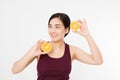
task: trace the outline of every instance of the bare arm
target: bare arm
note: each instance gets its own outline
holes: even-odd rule
[[[89,64],[94,64],[99,65],[97,64],[102,64],[103,60],[102,59],[101,53],[98,48],[93,39],[89,36],[87,39],[91,52],[92,53],[88,53],[84,51],[77,47],[72,46],[74,47],[72,47],[73,51],[72,49],[74,56],[73,54],[73,59],[75,59],[82,62]]]
[[[38,41],[37,44],[32,47],[23,57],[14,63],[12,69],[12,73],[15,74],[20,72],[26,68],[33,60],[39,56],[41,56],[39,55],[44,53],[42,51],[41,53],[40,46],[41,48],[41,43],[43,43],[43,41]]]
[[[100,50],[99,51],[98,47],[93,39],[89,33],[87,27],[85,19],[84,21],[79,20],[81,21],[79,21],[81,24],[81,30],[76,32],[77,33],[83,36],[87,41],[89,45],[91,53],[89,55],[88,53],[84,51],[79,48],[75,47],[73,47],[74,59],[76,59],[85,63],[90,64],[102,64],[103,61],[102,58]]]

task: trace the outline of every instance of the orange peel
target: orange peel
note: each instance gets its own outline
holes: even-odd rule
[[[71,21],[70,28],[72,31],[78,31],[80,28],[80,23],[76,21],[73,21],[72,23]]]
[[[41,47],[42,51],[46,53],[50,52],[52,48],[52,47],[51,43],[47,42],[44,42]]]

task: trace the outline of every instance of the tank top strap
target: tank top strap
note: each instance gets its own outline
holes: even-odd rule
[[[71,63],[71,56],[70,51],[69,44],[65,43],[65,50],[64,57],[67,58]]]

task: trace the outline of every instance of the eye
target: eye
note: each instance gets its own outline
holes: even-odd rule
[[[54,25],[57,27],[55,28],[61,28],[59,24]]]
[[[61,28],[58,26],[56,26],[56,28]]]
[[[53,27],[49,24],[48,27],[49,28]]]

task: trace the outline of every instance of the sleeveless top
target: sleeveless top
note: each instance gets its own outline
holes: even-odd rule
[[[63,56],[59,58],[53,58],[51,57],[47,54],[45,54],[41,55],[39,60],[37,64],[37,73],[38,77],[37,80],[69,80],[69,75],[71,71],[71,58],[70,54],[69,45],[65,43],[65,47]]]

